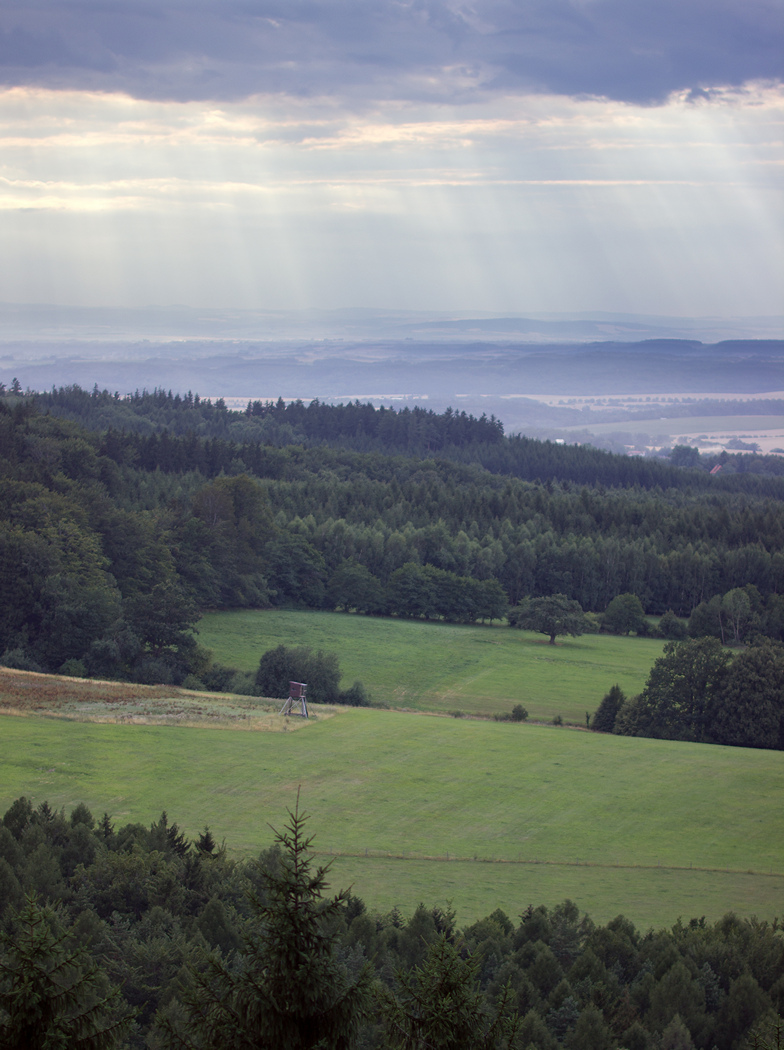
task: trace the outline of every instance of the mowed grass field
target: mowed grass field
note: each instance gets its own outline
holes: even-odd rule
[[[338,654],[345,687],[357,679],[363,682],[375,703],[410,709],[488,714],[507,712],[520,702],[534,719],[551,720],[555,715],[585,725],[585,711],[594,712],[609,688],[617,682],[628,696],[640,691],[664,643],[659,640],[597,635],[558,638],[555,647],[542,635],[514,630],[502,625],[470,626],[310,611],[253,610],[206,614],[199,623],[199,643],[212,650],[218,661],[245,671],[255,669],[263,652],[278,645],[306,645]]]
[[[371,909],[386,910],[396,905],[408,915],[420,900],[430,905],[452,901],[463,924],[501,908],[514,917],[529,904],[555,904],[568,896],[600,922],[622,912],[643,929],[703,915],[713,920],[728,910],[770,918],[784,913],[784,753],[614,737],[565,728],[452,718],[395,711],[351,709],[304,725],[297,733],[85,722],[41,716],[0,717],[0,813],[19,795],[68,809],[82,800],[99,816],[107,810],[117,823],[156,820],[163,808],[192,837],[207,824],[233,850],[252,853],[272,841],[268,823],[280,828],[301,786],[301,806],[310,814],[317,852],[335,856],[333,887],[352,885]]]

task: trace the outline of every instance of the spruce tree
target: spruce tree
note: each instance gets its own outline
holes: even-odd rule
[[[160,1021],[168,1046],[180,1050],[317,1050],[349,1050],[356,1045],[360,1024],[369,1010],[371,974],[367,965],[352,976],[337,952],[338,935],[335,922],[350,894],[343,890],[331,899],[324,899],[328,866],[314,868],[310,852],[312,837],[306,837],[304,828],[307,818],[299,812],[299,800],[284,831],[274,833],[281,852],[277,868],[260,870],[263,896],[250,895],[254,921],[244,939],[244,949],[230,965],[219,956],[211,956],[202,972],[193,973],[194,986],[185,1000],[188,1017],[180,1025],[167,1018]]]
[[[118,1046],[130,1026],[132,1016],[117,989],[111,989],[83,946],[75,948],[69,944],[69,933],[62,927],[52,909],[39,906],[31,893],[9,932],[0,934],[0,1045],[5,1050],[106,1050]]]
[[[508,985],[503,989],[492,1011],[488,1010],[478,982],[479,963],[452,941],[448,934],[443,934],[428,947],[424,963],[408,972],[398,970],[395,991],[381,990],[379,997],[390,1046],[402,1050],[503,1050],[513,1045],[520,1025],[520,1018],[511,1008],[512,991]]]

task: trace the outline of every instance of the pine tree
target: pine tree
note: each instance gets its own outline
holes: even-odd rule
[[[331,899],[323,899],[329,865],[313,869],[310,853],[312,837],[306,837],[304,828],[307,817],[299,813],[299,798],[285,830],[274,834],[282,852],[276,870],[260,869],[264,896],[250,896],[254,920],[236,964],[228,966],[221,957],[211,956],[203,972],[193,974],[194,986],[185,1003],[189,1016],[181,1026],[165,1018],[160,1023],[169,1047],[181,1050],[307,1050],[351,1050],[356,1044],[360,1024],[369,1010],[371,974],[368,966],[352,977],[338,955],[335,920],[350,895],[344,890]]]
[[[478,961],[464,957],[459,947],[451,942],[447,934],[442,934],[428,949],[424,963],[410,972],[397,972],[397,994],[385,990],[380,995],[382,1011],[390,1040],[390,1046],[405,1050],[492,1050],[497,1047],[507,1048],[512,1046],[520,1024],[517,1014],[510,1011],[511,990],[508,986],[500,995],[492,1015],[485,1009],[484,996],[477,985]]]
[[[117,1046],[130,1026],[131,1016],[117,989],[105,989],[105,981],[84,947],[72,948],[69,944],[69,935],[50,908],[38,906],[34,895],[29,895],[10,932],[0,934],[0,1045],[5,1050],[105,1050]]]

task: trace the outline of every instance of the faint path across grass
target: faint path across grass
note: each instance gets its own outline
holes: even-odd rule
[[[784,788],[784,753],[615,737],[557,728],[436,717],[390,711],[352,710],[302,726],[297,733],[261,733],[161,726],[86,724],[50,718],[0,717],[0,813],[20,794],[68,808],[83,800],[98,815],[108,810],[116,821],[152,821],[165,809],[192,837],[207,824],[235,850],[254,852],[271,840],[267,823],[280,827],[300,785],[319,852],[336,856],[335,883],[352,883],[372,907],[414,908],[420,899],[433,903],[453,899],[463,922],[502,907],[514,916],[529,903],[555,903],[568,895],[600,920],[623,911],[638,924],[672,923],[679,915],[716,917],[729,909],[768,918],[780,913],[784,878],[784,822],[780,802]]]

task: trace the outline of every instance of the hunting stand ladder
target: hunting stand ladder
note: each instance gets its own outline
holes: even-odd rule
[[[289,683],[289,696],[286,700],[279,714],[288,716],[292,714],[295,714],[305,718],[309,717],[306,699],[307,684],[293,681]]]

